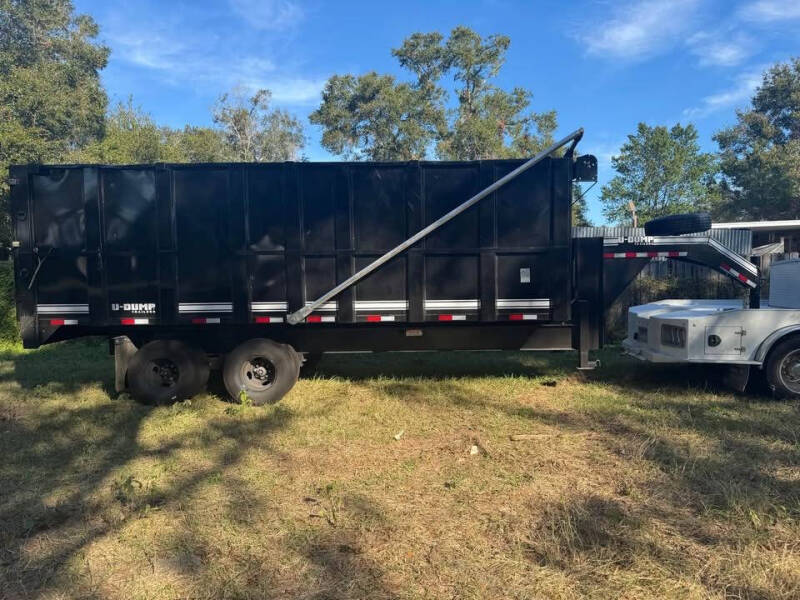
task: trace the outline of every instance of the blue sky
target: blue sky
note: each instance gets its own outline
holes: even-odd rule
[[[306,123],[309,144],[305,152],[311,161],[334,159],[319,144],[321,132],[305,118],[319,103],[320,90],[329,76],[336,73],[384,72],[406,77],[389,52],[413,31],[448,31],[461,23],[485,35],[499,32],[512,38],[506,63],[496,83],[504,87],[523,86],[533,91],[533,110],[557,109],[560,135],[582,126],[587,130],[580,150],[598,155],[601,183],[614,176],[609,161],[640,120],[652,125],[694,122],[706,150],[716,149],[710,136],[735,120],[735,108],[746,107],[765,67],[800,54],[800,0],[638,0],[530,1],[492,0],[364,1],[282,0],[156,1],[74,0],[77,11],[91,14],[101,26],[101,38],[113,51],[102,77],[113,102],[130,96],[159,122],[173,126],[210,124],[210,107],[219,94],[235,87],[271,89],[276,104],[293,112]],[[602,223],[597,186],[588,195],[591,219]]]

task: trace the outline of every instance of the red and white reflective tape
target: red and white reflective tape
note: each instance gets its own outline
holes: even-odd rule
[[[438,314],[438,321],[466,321],[466,315],[454,314]]]
[[[220,324],[220,318],[209,318],[201,317],[199,318],[192,318],[191,322],[194,324]]]
[[[119,322],[123,325],[145,325],[149,324],[149,318],[121,318]]]
[[[366,315],[366,322],[384,322],[395,321],[395,316],[391,315]]]
[[[649,251],[643,252],[617,252],[616,253],[608,252],[603,254],[603,258],[608,259],[625,259],[648,258],[657,258],[661,257],[668,258],[686,257],[689,253],[685,251]]]
[[[311,315],[306,318],[306,323],[318,323],[335,322],[335,316],[317,315]]]
[[[735,278],[753,288],[757,287],[757,284],[746,276],[724,263],[720,266],[721,270],[722,270]]]
[[[269,316],[255,316],[255,322],[259,324],[266,324],[283,323],[283,317]]]
[[[50,325],[53,326],[76,325],[79,323],[77,319],[50,319]]]
[[[517,314],[511,314],[508,316],[509,320],[515,321],[534,320],[538,320],[538,314],[521,314],[515,313]]]

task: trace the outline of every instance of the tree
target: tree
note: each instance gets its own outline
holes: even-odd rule
[[[573,226],[590,226],[591,224],[587,214],[588,206],[583,192],[578,184],[573,185],[573,202],[571,207],[572,223]]]
[[[139,164],[159,162],[182,162],[182,157],[179,147],[179,143],[173,132],[156,124],[150,116],[134,105],[131,98],[126,104],[119,103],[106,119],[104,137],[73,153],[71,160],[75,162],[91,162],[111,164]]]
[[[424,158],[430,145],[436,138],[437,132],[444,127],[444,112],[430,101],[429,90],[424,91],[406,83],[397,83],[394,77],[371,72],[359,77],[348,75],[334,75],[328,81],[323,91],[321,106],[310,115],[310,122],[323,126],[322,145],[330,151],[350,159],[389,160],[411,160]]]
[[[51,0],[40,2],[17,0],[0,0],[0,174],[0,202],[6,207],[8,189],[6,177],[8,164],[44,161],[55,161],[101,135],[107,100],[99,78],[99,71],[106,66],[109,49],[96,42],[98,27],[89,16],[75,15],[70,0]],[[0,240],[8,240],[10,235],[8,218],[4,216],[0,231]]]
[[[621,147],[619,155],[612,158],[612,165],[618,174],[601,190],[601,200],[605,217],[616,223],[630,222],[630,202],[634,206],[640,222],[664,215],[710,209],[716,204],[718,195],[715,177],[717,170],[715,157],[711,154],[701,153],[697,141],[698,135],[694,126],[690,124],[685,127],[677,124],[670,129],[664,126],[651,127],[640,122],[636,133],[628,136],[628,141]]]
[[[249,97],[240,90],[224,94],[220,97],[213,110],[213,122],[221,128],[230,159],[239,161],[258,162],[296,160],[306,141],[301,123],[286,111],[279,109],[270,109],[271,92],[262,88]]]
[[[800,58],[795,58],[787,63],[776,64],[765,73],[760,87],[756,90],[750,110],[737,112],[737,124],[714,135],[719,145],[721,167],[723,175],[723,202],[718,205],[715,215],[724,218],[745,219],[792,219],[800,217]]]
[[[495,35],[484,38],[467,27],[459,26],[452,30],[448,39],[438,32],[412,34],[392,54],[415,78],[409,82],[399,82],[393,77],[372,72],[361,76],[335,75],[327,82],[320,107],[310,117],[311,122],[323,126],[322,145],[331,152],[351,158],[365,158],[385,160],[403,160],[424,158],[433,151],[442,159],[463,160],[528,156],[543,148],[551,142],[556,123],[556,112],[537,113],[529,112],[532,94],[521,87],[505,92],[491,83],[502,67],[510,41],[508,37]],[[458,103],[448,110],[446,84],[453,88]]]

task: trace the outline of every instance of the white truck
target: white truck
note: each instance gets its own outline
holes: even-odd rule
[[[692,363],[730,366],[726,382],[742,391],[745,387],[753,367],[763,370],[770,388],[777,397],[800,398],[800,260],[795,259],[774,263],[771,269],[768,303],[760,303],[758,270],[741,256],[735,257],[726,248],[715,248],[722,257],[718,269],[753,289],[750,300],[665,300],[629,308],[627,336],[623,343],[626,353],[638,359],[656,363]],[[669,247],[670,257],[710,265],[715,263],[706,250],[703,260],[692,260],[693,252],[685,247],[689,238],[648,236],[635,240],[605,240],[606,258],[612,259],[611,255],[653,253],[655,248]],[[689,244],[715,245],[710,238],[696,237]]]

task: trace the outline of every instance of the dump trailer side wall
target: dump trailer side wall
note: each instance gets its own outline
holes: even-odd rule
[[[571,156],[544,160],[336,298],[295,327],[285,324],[286,315],[311,301],[519,165],[524,161],[372,163],[285,163],[133,166],[33,166],[12,168],[12,215],[18,247],[15,251],[18,312],[26,348],[85,334],[128,335],[133,339],[174,336],[195,339],[208,350],[257,335],[287,341],[304,350],[568,347],[572,333],[574,274],[570,223],[573,173]],[[412,326],[426,335],[406,334]]]

